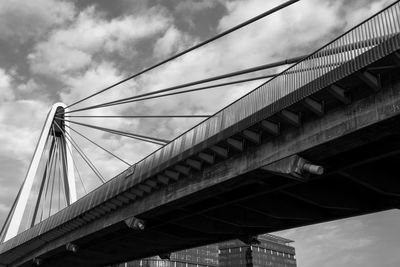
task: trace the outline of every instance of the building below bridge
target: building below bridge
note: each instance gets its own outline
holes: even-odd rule
[[[267,234],[258,236],[258,240],[257,244],[248,245],[238,240],[234,240],[212,245],[189,249],[169,254],[169,259],[162,259],[158,256],[139,260],[120,265],[120,267],[218,267],[262,267],[266,266],[273,267],[296,267],[295,248],[289,244],[294,241],[272,235]]]
[[[234,240],[219,244],[219,267],[262,267],[266,266],[275,267],[296,267],[295,248],[289,244],[294,241],[272,235],[267,234],[258,236],[258,244],[248,245],[238,240]]]
[[[183,267],[218,267],[218,244],[214,244],[196,248],[188,249],[169,254],[169,259],[161,259],[159,256],[155,257],[147,258],[131,262],[124,265],[120,265],[119,267]]]

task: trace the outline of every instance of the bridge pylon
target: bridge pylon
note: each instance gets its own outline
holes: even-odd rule
[[[74,163],[72,156],[72,148],[70,140],[68,137],[70,135],[68,122],[62,120],[66,105],[62,103],[57,103],[52,106],[49,112],[43,127],[33,156],[23,183],[2,228],[0,237],[2,242],[6,241],[58,211],[53,202],[57,202],[55,198],[53,200],[54,184],[57,183],[59,190],[59,194],[63,194],[64,200],[63,205],[67,206],[76,201],[77,197],[75,184]],[[58,204],[59,210],[61,205],[61,196],[58,196]]]

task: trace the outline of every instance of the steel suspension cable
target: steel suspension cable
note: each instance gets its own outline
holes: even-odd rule
[[[142,141],[154,144],[160,145],[162,146],[166,144],[164,143],[159,142],[155,141],[151,141],[143,138],[138,137],[134,137],[130,135],[126,134],[125,134],[122,132],[115,132],[115,130],[101,129],[97,129],[97,126],[89,127],[89,128],[93,128],[98,130],[103,131],[108,133],[117,135]]]
[[[138,137],[134,137],[130,135],[122,133],[123,132],[116,132],[112,130],[109,130],[104,129],[100,130],[102,131],[113,134],[129,138],[154,144],[162,146],[163,146],[167,143],[156,142],[158,141],[153,141],[146,139]]]
[[[153,95],[157,95],[164,92],[173,91],[179,89],[213,81],[229,78],[236,76],[254,72],[284,65],[296,63],[308,57],[308,55],[303,55],[263,65],[258,66],[243,70],[221,75],[188,83],[183,84],[149,92],[134,96],[99,104],[65,112],[65,114],[70,113],[81,111],[106,107],[115,105],[119,105],[134,102],[133,100],[147,96]],[[280,73],[276,73],[274,74],[266,75],[258,77],[240,80],[224,83],[201,87],[195,89],[177,92],[176,94],[184,93],[215,88],[218,87],[235,84],[247,82],[261,79],[272,78]],[[311,67],[316,69],[326,67],[325,65],[321,66],[317,66]],[[307,71],[307,69],[294,71],[296,72],[303,71]],[[288,74],[294,73],[290,71],[285,72]],[[140,100],[153,99],[151,98],[144,98]],[[337,53],[338,51],[333,51],[330,53]],[[325,54],[322,54],[318,56],[325,56]],[[167,95],[173,95],[172,93]]]
[[[63,130],[61,128],[57,123],[56,125],[60,130],[62,133],[64,137],[64,138],[69,140],[71,144],[82,158],[86,163],[92,170],[100,180],[103,183],[105,183],[105,179],[103,177],[87,156],[86,156],[84,152],[80,150],[80,149],[75,142],[72,137],[68,134],[68,137],[66,132]]]
[[[299,1],[300,0],[290,0],[267,11],[246,21],[227,30],[223,32],[218,34],[215,36],[176,54],[173,56],[166,59],[132,75],[103,89],[71,104],[65,108],[69,108],[75,105],[93,97],[108,90],[117,86],[127,81],[139,76],[152,70],[171,61],[184,55],[194,50],[214,41],[233,32],[246,26],[254,22],[274,13],[282,9]]]
[[[275,62],[254,67],[246,69],[209,78],[187,83],[158,90],[122,99],[112,101],[79,109],[65,112],[65,114],[75,112],[115,105],[123,104],[132,102],[136,101],[128,101],[150,95],[158,94],[164,92],[180,89],[191,86],[218,80],[232,77],[271,68],[289,64],[293,64],[298,62],[308,57],[310,55],[304,55]],[[209,87],[201,87],[197,90],[202,90],[209,89],[221,86],[245,82],[266,78],[271,78],[279,74],[280,73],[274,74],[259,77],[235,81],[227,83],[223,83],[219,85],[213,85]],[[326,56],[332,54],[339,53],[340,51],[336,49],[331,49],[317,55],[320,57]],[[346,51],[355,48],[350,46],[342,47]],[[324,65],[322,66],[317,66],[311,67],[317,69],[323,67],[327,67]],[[304,70],[298,70],[295,72],[303,71],[307,71],[306,69]],[[289,74],[293,72],[289,71],[285,73]],[[192,92],[190,91],[184,91],[187,92]]]
[[[47,172],[49,163],[51,158],[54,151],[55,140],[54,135],[51,141],[51,143],[49,140],[49,138],[47,139],[46,146],[48,150],[47,155],[48,153],[46,163],[44,168],[44,172],[40,186],[33,214],[31,221],[31,227],[33,227],[35,223],[42,198],[43,190],[46,183],[47,178],[48,174]],[[49,149],[48,145],[49,141],[50,143],[50,147]]]
[[[66,179],[68,179],[68,165],[66,156],[66,152],[65,148],[67,145],[64,139],[62,138],[60,139],[61,145],[60,153],[61,155],[60,165],[59,169],[62,174],[62,181],[63,185],[68,184],[68,182],[66,182]],[[65,195],[69,192],[65,192],[64,198],[65,198],[66,204],[68,207],[69,203],[69,196]]]
[[[68,171],[74,171],[73,169],[71,170],[68,169],[67,156],[67,150],[68,146],[64,139],[60,139],[62,146],[61,144],[61,149],[62,161],[61,159],[62,164],[61,164],[59,169],[61,177],[60,181],[61,185],[60,194],[64,196],[62,199],[60,196],[60,200],[64,200],[66,208],[70,203],[69,198],[70,197],[66,195],[70,192],[70,190],[66,191],[66,186],[68,186]]]
[[[48,217],[50,217],[51,213],[52,205],[53,196],[54,192],[54,187],[56,172],[57,165],[59,164],[60,158],[60,146],[59,146],[56,151],[56,157],[54,163],[54,168],[52,178],[52,186],[51,190],[50,199],[49,213]]]
[[[51,175],[53,168],[57,151],[59,146],[59,142],[54,133],[54,127],[53,129],[53,135],[56,143],[54,149],[53,155],[51,159],[50,168],[49,166],[47,181],[46,188],[43,205],[41,213],[41,216],[40,221],[42,221],[46,206],[47,201],[47,197],[50,183]]]
[[[187,93],[203,90],[230,85],[245,82],[258,80],[267,78],[271,78],[275,76],[277,74],[273,74],[269,75],[242,80],[229,82],[218,84],[200,87],[196,88],[169,93],[152,96],[129,100],[130,101],[121,102],[116,104],[102,105],[94,108],[102,108],[111,106],[124,104],[143,101],[148,100],[160,98],[170,96]],[[78,111],[83,111],[88,109],[81,109],[79,110],[75,110]],[[70,115],[65,115],[65,117],[73,117]]]
[[[60,210],[61,196],[61,179],[62,175],[61,168],[62,167],[58,168],[58,211]]]
[[[117,105],[125,104],[158,98],[175,95],[193,92],[215,88],[220,87],[242,83],[264,79],[273,78],[281,73],[273,73],[275,74],[270,74],[251,78],[216,84],[209,85],[190,89],[187,90],[183,90],[171,93],[163,94],[158,94],[161,92],[155,91],[150,92],[145,95],[154,95],[156,96],[143,97],[143,94],[136,97],[131,97],[127,100],[118,100],[107,103],[97,105],[76,110],[68,111],[64,114],[75,112],[101,108]],[[289,62],[286,64],[290,64],[298,62],[298,60],[306,57],[307,56],[302,56],[293,59],[293,63],[287,60],[281,62]],[[291,71],[286,71],[286,74],[290,74],[299,72],[307,70],[303,70]],[[65,117],[79,117],[79,116],[66,115]],[[323,67],[317,66],[311,68],[317,69]],[[175,88],[167,91],[173,91],[177,89]],[[87,116],[80,116],[85,117]]]
[[[149,92],[129,97],[100,104],[69,111],[64,112],[64,114],[97,108],[101,107],[105,105],[117,105],[122,102],[126,102],[130,100],[152,95],[176,90],[205,83],[207,83],[219,80],[233,77],[246,74],[268,69],[284,65],[291,64],[295,63],[305,58],[307,56],[300,56],[296,57],[262,65],[238,71],[233,72],[212,77],[178,85],[169,87],[162,89]],[[233,84],[246,82],[259,79],[270,78],[274,77],[276,74],[269,75],[241,80],[231,82],[220,85],[220,86],[229,85]],[[209,89],[214,88],[219,86],[208,87],[207,86],[202,89]]]
[[[87,162],[88,163],[89,163],[98,175],[98,177],[101,181],[103,184],[107,181],[105,179],[100,172],[95,166],[93,163],[80,147],[78,146],[76,142],[72,137],[71,135],[66,132],[68,140],[72,143],[70,144],[74,144],[74,148],[77,149],[78,153],[79,153],[84,157],[82,158],[86,158]]]
[[[66,183],[66,179],[68,179],[68,173],[67,175],[68,170],[67,163],[67,154],[66,147],[68,147],[68,146],[64,139],[61,139],[62,147],[61,151],[62,153],[63,158],[62,161],[63,165],[62,163],[63,182],[62,185],[64,192],[64,199],[67,207],[68,205],[69,207],[69,195],[67,198],[67,193],[66,188],[65,188],[68,183],[67,181]],[[60,169],[61,171],[61,168]],[[68,191],[69,193],[69,190]]]
[[[77,173],[81,183],[84,191],[85,193],[86,195],[87,193],[87,192],[84,184],[79,171],[77,167],[76,162],[73,156],[73,154],[70,148],[68,147],[70,146],[66,146],[67,148],[68,153],[70,153],[74,166],[74,170],[75,169]],[[67,126],[66,124],[65,126]]]
[[[76,130],[66,125],[64,125],[80,136],[99,148],[113,156],[130,167],[133,165],[129,163],[124,160],[108,150],[98,144],[82,134]]]
[[[105,131],[111,133],[128,137],[135,139],[152,143],[160,145],[164,145],[170,141],[168,140],[141,135],[127,132],[120,131],[112,129],[102,127],[83,123],[72,121],[58,117],[57,116],[58,119],[75,124],[95,129],[102,131]]]
[[[66,115],[63,117],[68,118],[74,118],[72,117],[79,118],[208,118],[212,115],[115,115],[111,116],[103,115],[104,116],[98,115]]]

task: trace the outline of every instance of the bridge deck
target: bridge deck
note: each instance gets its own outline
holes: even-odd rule
[[[315,186],[319,191],[318,181],[298,185],[298,181],[277,176],[260,169],[260,162],[251,162],[257,155],[257,146],[242,147],[246,139],[256,145],[269,146],[278,141],[271,137],[265,138],[261,131],[275,133],[286,142],[299,137],[288,132],[307,132],[307,123],[323,130],[322,124],[315,126],[310,122],[317,119],[308,113],[324,114],[324,110],[334,110],[339,101],[346,102],[351,101],[341,88],[350,89],[356,99],[366,97],[372,92],[364,89],[363,83],[377,91],[382,87],[378,80],[383,78],[397,85],[398,81],[390,74],[381,71],[399,60],[396,52],[400,47],[400,4],[395,4],[330,43],[278,76],[227,107],[137,164],[136,169],[126,171],[72,205],[6,242],[0,245],[0,263],[5,264],[15,263],[18,259],[22,262],[29,253],[57,253],[39,249],[56,239],[60,248],[65,241],[62,237],[75,231],[85,244],[92,236],[80,230],[86,225],[94,223],[99,218],[113,216],[112,222],[122,221],[135,214],[158,226],[157,231],[133,232],[122,224],[106,222],[99,222],[97,226],[109,232],[119,232],[115,239],[115,244],[131,240],[140,240],[140,244],[130,244],[126,250],[141,251],[127,258],[151,255],[156,251],[161,252],[259,232],[277,230],[394,207],[393,202],[389,205],[375,205],[353,208],[345,207],[340,211],[326,212],[329,203],[317,208],[300,209],[297,217],[292,214],[297,210],[288,208],[294,203],[286,200],[292,198],[302,199],[301,192],[305,194]],[[231,180],[216,179],[207,183],[210,190],[197,192],[180,200],[170,190],[184,190],[173,185],[172,180],[181,186],[192,187],[202,183],[189,179],[197,176],[193,172],[199,168],[204,175],[210,175],[213,165],[224,164],[221,159],[234,161],[246,154],[246,165]],[[333,144],[326,144],[294,152],[304,154],[305,158],[332,166],[332,160],[351,159],[344,146],[326,151],[326,147]],[[355,137],[350,135],[341,139],[350,148],[349,142],[358,146],[350,154],[361,149],[366,154],[371,147],[393,149],[383,146],[398,132],[396,127],[389,131],[386,123],[375,128],[378,132],[372,131],[376,142],[356,142]],[[150,202],[155,192],[163,192],[163,212],[154,208],[146,210],[132,210],[131,203]],[[326,175],[322,186],[329,185],[328,188],[340,188],[340,182],[348,182],[350,173],[338,174],[336,165],[334,175],[330,173]],[[178,239],[163,231],[159,221],[170,221],[174,218],[182,218],[175,231],[180,233]],[[230,215],[223,208],[217,209],[219,204],[229,203],[238,197],[247,195],[252,197],[248,204],[245,197],[239,204],[248,208],[229,207]],[[292,212],[288,218],[276,211],[265,212],[260,204],[266,201],[279,204],[279,209]],[[235,209],[243,213],[243,227],[254,229],[240,233],[240,224],[231,226],[227,222],[233,219]],[[200,216],[190,218],[185,214],[211,206],[215,205],[213,211],[206,211]],[[98,253],[100,263],[115,261],[119,255],[116,251],[115,258],[109,254],[102,259]],[[366,197],[363,187],[350,186],[356,193]],[[95,237],[99,245],[107,242],[111,236],[102,233],[105,239]],[[283,130],[286,123],[298,126],[304,123],[299,129],[289,128],[285,134]],[[127,207],[125,212],[116,217],[115,211]],[[173,213],[168,213],[169,203],[174,203]],[[362,137],[372,139],[370,129]],[[252,209],[256,210],[257,219],[251,220],[252,213]],[[199,228],[197,238],[189,238],[195,236],[193,228]],[[119,246],[119,250],[127,259],[125,250]],[[102,250],[94,244],[91,250],[96,251]],[[245,225],[246,221],[254,221],[255,225]],[[289,189],[284,192],[285,198],[281,197],[283,187]],[[349,170],[358,173],[357,165]],[[180,236],[185,234],[182,224],[187,228],[187,236]],[[93,260],[88,249],[87,260]],[[191,197],[197,200],[191,207]],[[169,222],[167,232],[173,232]],[[292,192],[290,187],[295,185],[296,190]],[[396,91],[391,91],[392,96],[397,96]],[[320,109],[320,103],[324,103],[324,109]],[[318,192],[329,193],[327,189]],[[178,206],[186,206],[179,211]],[[203,220],[208,217],[213,222]],[[275,152],[270,151],[271,159]],[[300,112],[304,115],[300,121]],[[260,214],[264,214],[265,218],[260,218]],[[327,215],[321,217],[321,212]]]

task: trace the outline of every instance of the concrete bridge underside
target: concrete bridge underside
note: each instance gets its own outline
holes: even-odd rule
[[[216,242],[236,238],[251,241],[252,236],[262,233],[271,232],[400,207],[400,182],[398,178],[400,157],[400,90],[399,59],[396,53],[367,67],[368,73],[379,78],[379,85],[361,72],[352,75],[341,81],[339,86],[346,89],[345,94],[335,95],[323,89],[312,97],[324,103],[324,111],[321,115],[301,104],[294,104],[288,111],[302,115],[301,124],[295,125],[289,120],[280,120],[280,134],[274,137],[256,126],[251,131],[261,133],[261,142],[248,141],[230,151],[225,159],[222,154],[216,156],[215,161],[206,165],[201,171],[192,171],[186,177],[163,185],[159,184],[144,197],[117,207],[111,212],[40,247],[29,253],[29,245],[17,247],[9,252],[22,255],[11,265],[32,266],[32,259],[39,259],[42,266],[102,266]],[[299,157],[325,168],[324,175],[292,175],[293,160]],[[79,249],[76,253],[66,250],[66,244],[75,244]],[[145,224],[144,230],[137,226],[137,221]]]

